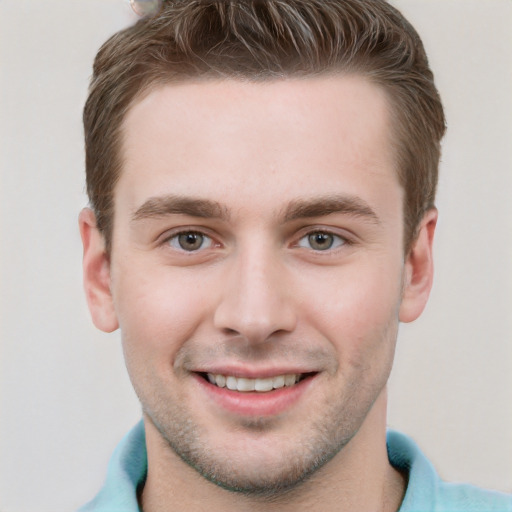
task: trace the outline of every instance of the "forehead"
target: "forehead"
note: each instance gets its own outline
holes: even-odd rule
[[[353,195],[360,192],[359,188],[372,183],[375,189],[381,181],[398,186],[390,134],[388,102],[385,92],[359,76],[324,76],[304,79],[286,79],[263,82],[251,82],[231,79],[181,83],[162,86],[151,91],[129,109],[123,125],[123,170],[115,192],[115,199],[121,195],[135,208],[149,197],[166,193],[204,197],[221,194],[227,199],[230,192],[273,199],[277,208],[279,202],[310,194],[348,193]]]

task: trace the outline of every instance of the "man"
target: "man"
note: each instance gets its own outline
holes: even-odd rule
[[[434,202],[441,140],[445,127],[443,111],[419,36],[404,18],[383,0],[237,0],[164,2],[160,10],[110,39],[98,53],[85,114],[87,185],[91,206],[80,214],[86,294],[95,326],[107,332],[120,328],[127,369],[143,409],[143,422],[128,434],[113,455],[105,486],[84,511],[307,510],[337,511],[512,510],[512,499],[506,495],[442,483],[412,440],[386,430],[386,383],[391,369],[399,322],[412,322],[423,312],[432,284],[432,244],[437,218]]]

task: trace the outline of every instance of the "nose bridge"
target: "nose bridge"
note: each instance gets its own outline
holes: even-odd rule
[[[230,333],[239,335],[254,343],[267,341],[274,333],[292,331],[295,326],[295,314],[286,277],[287,273],[277,251],[268,244],[249,243],[240,246],[232,257],[233,259],[226,270],[226,279],[223,285],[223,292],[215,313],[215,321],[216,327]]]

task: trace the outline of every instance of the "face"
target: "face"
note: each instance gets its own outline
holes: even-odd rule
[[[108,259],[97,240],[96,263],[90,280],[104,283],[87,291],[94,320],[99,327],[108,331],[120,326],[128,371],[148,421],[165,445],[170,457],[181,457],[203,476],[228,488],[258,494],[291,487],[343,452],[343,448],[369,420],[373,406],[381,396],[391,368],[399,318],[410,320],[420,313],[427,296],[412,291],[419,275],[413,258],[403,256],[403,191],[398,182],[391,142],[387,99],[383,91],[360,78],[346,76],[250,83],[231,80],[171,85],[156,89],[131,108],[124,122],[124,169],[116,187],[112,253]],[[94,254],[95,241],[89,243],[89,253]]]

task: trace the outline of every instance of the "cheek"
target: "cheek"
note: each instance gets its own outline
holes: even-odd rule
[[[361,272],[350,270],[323,282],[330,284],[327,288],[323,288],[322,293],[310,294],[306,299],[314,313],[312,317],[322,317],[323,323],[331,327],[363,333],[367,330],[377,329],[388,321],[392,317],[398,318],[398,312],[401,296],[401,284],[400,272],[394,272],[387,269],[366,270]]]
[[[321,294],[311,294],[304,304],[303,311],[307,313],[310,322],[331,342],[338,353],[339,359],[354,367],[369,365],[371,360],[387,359],[393,354],[398,326],[398,316],[401,292],[400,279],[401,272],[399,268],[394,269],[388,265],[385,270],[377,266],[373,269],[355,270],[341,273],[336,279],[332,279],[328,288]]]
[[[126,264],[131,269],[121,268],[118,274],[120,278],[115,284],[115,303],[121,332],[124,357],[127,370],[134,389],[142,403],[148,405],[164,399],[160,394],[166,389],[174,389],[174,394],[179,392],[174,386],[173,363],[180,349],[194,333],[202,319],[202,309],[193,288],[163,272],[158,276],[152,276],[150,272],[134,271],[134,266]]]
[[[173,355],[187,339],[191,337],[208,315],[209,305],[205,299],[209,291],[198,285],[198,278],[192,275],[187,279],[170,271],[155,273],[134,270],[135,266],[127,263],[126,268],[120,267],[118,274],[121,278],[115,282],[114,299],[117,314],[127,355],[138,353],[137,357],[147,360],[164,356],[167,362],[173,359]]]

